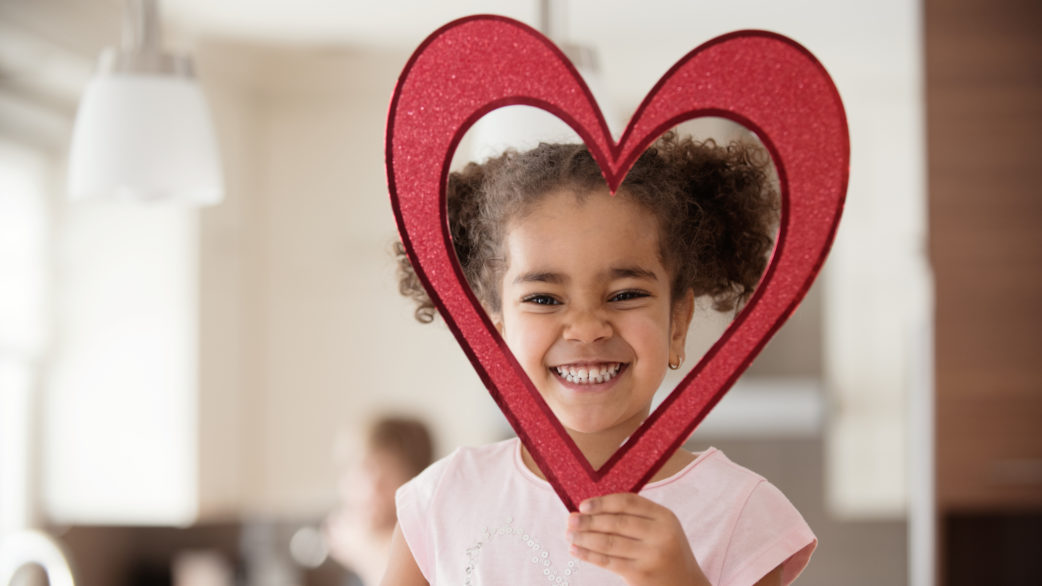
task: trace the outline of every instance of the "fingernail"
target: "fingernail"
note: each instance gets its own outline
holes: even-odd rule
[[[591,501],[587,500],[580,503],[579,507],[579,511],[583,513],[587,513],[591,511],[592,507]]]

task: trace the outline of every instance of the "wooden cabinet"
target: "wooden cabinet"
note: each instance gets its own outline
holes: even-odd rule
[[[930,251],[936,282],[936,386],[937,502],[942,513],[957,510],[1042,509],[1042,196],[1042,166],[1037,162],[1042,123],[1042,37],[1038,34],[1042,8],[1037,2],[926,1],[926,60],[929,166]]]
[[[936,282],[936,501],[938,510],[940,583],[956,585],[985,583],[1028,584],[1038,580],[1037,548],[1042,510],[1042,295],[1042,169],[1037,160],[1042,127],[1042,41],[1037,23],[1042,22],[1042,5],[1032,2],[968,0],[927,0],[925,13],[929,172],[930,251]]]

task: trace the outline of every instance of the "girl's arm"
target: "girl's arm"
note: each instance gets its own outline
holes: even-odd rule
[[[396,525],[391,542],[387,568],[381,581],[381,586],[429,586],[422,574],[401,532],[400,528]]]

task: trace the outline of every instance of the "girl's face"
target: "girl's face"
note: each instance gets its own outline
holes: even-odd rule
[[[551,193],[508,224],[505,244],[507,263],[501,290],[502,311],[493,318],[510,349],[565,428],[585,435],[615,432],[625,438],[647,417],[653,396],[664,377],[670,357],[682,357],[693,300],[690,294],[671,304],[670,277],[660,258],[658,223],[652,214],[620,193],[611,198],[606,189],[579,200],[570,190]]]

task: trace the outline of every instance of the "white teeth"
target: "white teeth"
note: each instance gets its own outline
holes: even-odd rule
[[[567,381],[574,384],[594,384],[607,382],[616,376],[622,367],[621,363],[611,363],[613,364],[604,365],[597,367],[579,367],[563,366],[554,368],[555,372]]]

